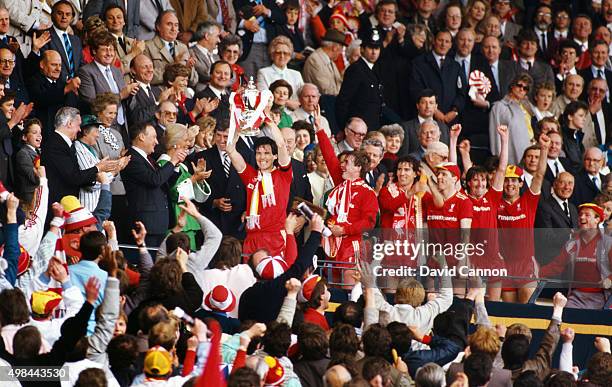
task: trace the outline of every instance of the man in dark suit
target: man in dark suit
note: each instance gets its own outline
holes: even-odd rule
[[[153,120],[155,112],[158,107],[158,103],[167,99],[169,94],[173,92],[172,88],[167,88],[163,95],[160,86],[151,86],[150,82],[152,81],[154,72],[153,68],[153,64],[150,58],[143,54],[140,54],[131,61],[130,68],[131,73],[139,86],[136,94],[128,96],[125,104],[126,106],[128,126],[141,122],[148,122]]]
[[[491,36],[483,39],[482,46],[482,52],[487,61],[486,66],[484,62],[479,63],[478,69],[484,73],[491,82],[491,90],[486,99],[490,105],[500,100],[508,93],[510,84],[516,77],[521,70],[514,61],[500,59],[501,47],[499,39]]]
[[[536,238],[536,257],[540,263],[545,264],[558,255],[561,249],[568,239],[571,232],[578,224],[578,214],[576,206],[572,203],[569,200],[574,190],[575,184],[574,176],[568,172],[563,172],[553,181],[552,197],[547,200],[540,200],[539,203],[534,225]]]
[[[549,134],[551,145],[547,157],[547,163],[548,165],[544,176],[545,180],[551,183],[558,177],[560,173],[567,171],[573,174],[576,170],[576,166],[566,157],[559,157],[563,148],[563,139],[558,132],[554,132]]]
[[[22,105],[19,108],[15,109],[10,118],[3,113],[0,113],[0,180],[8,189],[12,189],[13,170],[12,159],[14,150],[12,140],[13,135],[12,132],[13,128],[26,117],[31,113],[31,105]],[[14,95],[9,96],[5,96],[4,91],[4,85],[0,83],[0,103],[14,101]]]
[[[346,69],[340,91],[336,100],[336,115],[338,126],[344,128],[350,117],[361,117],[366,123],[369,131],[378,130],[380,126],[381,113],[384,102],[381,82],[376,63],[380,55],[382,44],[382,37],[377,30],[373,29],[370,33],[368,38],[362,42],[361,51],[361,58]]]
[[[34,104],[34,117],[38,118],[43,124],[43,138],[48,138],[54,131],[54,122],[57,111],[63,106],[78,107],[78,98],[77,94],[80,84],[80,79],[77,77],[71,79],[67,82],[61,78],[61,70],[62,66],[60,54],[56,51],[52,50],[47,50],[42,55],[42,59],[40,62],[40,71],[31,78],[26,83],[31,99]]]
[[[98,173],[112,171],[117,168],[118,162],[104,158],[93,167],[84,170],[80,170],[73,141],[75,141],[80,130],[81,118],[78,110],[71,107],[63,107],[57,113],[55,120],[55,131],[42,143],[41,165],[45,166],[49,187],[49,205],[55,202],[59,202],[66,195],[79,196],[79,188],[94,185]]]
[[[537,55],[538,59],[548,63],[553,59],[557,49],[557,42],[551,29],[552,21],[552,9],[549,5],[541,4],[536,10],[534,16],[534,31],[538,38],[538,50]]]
[[[604,156],[602,152],[599,148],[593,147],[586,150],[583,159],[582,170],[575,175],[576,185],[571,200],[576,206],[586,203],[594,202],[593,200],[601,191],[605,175],[601,174],[601,170],[604,164]]]
[[[207,180],[211,190],[211,194],[207,201],[200,205],[200,211],[209,219],[226,235],[230,235],[240,239],[245,237],[245,232],[241,217],[246,209],[246,189],[238,174],[232,165],[226,150],[229,132],[229,121],[217,122],[215,130],[213,147],[195,154],[194,165],[201,158],[205,159],[208,167],[215,171]],[[253,154],[242,141],[238,141],[236,148],[246,160],[254,158]]]
[[[86,20],[91,16],[97,15],[104,19],[103,12],[111,5],[115,5],[121,7],[124,13],[126,19],[125,34],[132,38],[137,38],[140,21],[140,0],[127,0],[127,13],[124,8],[125,0],[89,0],[84,8],[82,20]]]
[[[175,166],[186,158],[186,150],[178,150],[163,167],[158,167],[156,162],[150,157],[157,143],[156,131],[150,123],[135,124],[130,130],[130,137],[132,145],[128,152],[131,157],[130,161],[121,174],[126,191],[129,211],[128,215],[131,222],[141,221],[145,226],[147,230],[146,244],[151,247],[158,247],[167,233],[169,225],[169,213],[167,191],[168,180],[173,176]]]
[[[433,46],[433,50],[422,55],[414,59],[413,64],[410,82],[410,95],[415,102],[420,91],[427,88],[434,90],[438,98],[438,110],[434,113],[434,117],[439,120],[443,121],[447,124],[455,120],[458,114],[463,111],[466,100],[466,94],[463,88],[467,81],[461,67],[455,60],[447,57],[452,44],[452,38],[450,32],[444,30],[437,32]]]
[[[588,85],[594,78],[603,78],[606,82],[608,86],[608,90],[612,90],[612,71],[605,68],[609,55],[609,48],[608,44],[601,40],[597,40],[590,44],[589,50],[591,54],[591,66],[590,66],[578,72],[583,77],[585,85]],[[587,89],[585,88],[581,97],[582,100],[587,101]],[[605,102],[610,104],[609,91],[606,95]]]
[[[291,162],[293,174],[292,182],[290,187],[290,191],[287,211],[290,210],[294,197],[299,197],[308,201],[312,202],[313,197],[309,180],[307,176],[307,172],[304,163],[291,157]],[[289,155],[292,155],[296,147],[296,134],[294,129],[288,127],[281,129]]]
[[[11,91],[15,96],[15,101],[16,105],[23,103],[29,103],[29,96],[23,80],[21,69],[16,68],[17,61],[16,56],[9,48],[3,47],[5,48],[0,48],[0,81],[4,84],[6,92]]]
[[[474,98],[468,95],[470,90],[469,81],[463,84],[463,93],[467,96],[465,106],[461,115],[458,119],[463,128],[463,136],[467,137],[471,142],[472,146],[484,148],[489,146],[488,130],[490,102],[483,98],[477,96]],[[455,41],[456,53],[454,56],[455,61],[461,66],[461,70],[466,80],[469,80],[469,74],[476,69],[485,67],[487,64],[487,59],[477,52],[473,52],[475,41],[475,35],[474,31],[468,28],[463,28],[457,33]]]
[[[79,96],[85,103],[90,104],[93,102],[97,94],[106,93],[110,92],[118,95],[122,101],[126,99],[131,95],[136,94],[139,88],[139,84],[135,82],[126,85],[124,81],[122,71],[112,65],[115,58],[115,38],[108,32],[95,35],[93,42],[92,49],[94,57],[94,61],[80,68],[78,72],[81,83],[79,90]],[[125,110],[122,102],[118,107],[116,122],[122,127],[126,122]],[[128,135],[124,130],[122,134]]]
[[[60,0],[53,5],[51,17],[52,15],[53,26],[50,30],[51,36],[51,41],[42,48],[41,51],[52,50],[59,52],[62,57],[62,79],[73,78],[75,77],[80,67],[85,64],[82,53],[83,50],[80,38],[73,34],[68,34],[66,31],[71,24],[75,13],[72,4],[66,0]]]
[[[196,94],[195,97],[199,99],[205,98],[210,99],[219,99],[219,106],[208,114],[213,117],[218,121],[229,119],[230,113],[229,95],[228,88],[231,83],[231,78],[232,72],[230,64],[225,61],[221,60],[212,64],[210,72],[210,80],[208,86],[204,89]]]
[[[421,148],[422,143],[419,139],[419,132],[422,121],[433,120],[438,124],[439,132],[439,137],[432,140],[435,141],[440,141],[448,145],[450,140],[448,127],[444,122],[433,119],[433,115],[437,109],[436,95],[432,89],[425,89],[418,95],[416,106],[418,114],[417,118],[406,122],[400,123],[404,130],[404,141],[398,153],[401,157],[417,151]]]
[[[572,40],[565,39],[557,44],[557,54],[560,60],[559,61],[558,66],[555,70],[555,87],[557,94],[562,94],[566,77],[570,75],[575,75],[579,73],[575,66],[578,62],[578,58],[580,57],[581,49],[579,45]]]
[[[371,188],[376,189],[378,186],[378,190],[388,182],[387,170],[385,166],[380,163],[383,157],[385,151],[382,143],[378,139],[371,138],[363,141],[361,149],[368,157],[370,161],[367,172],[364,178],[365,181]]]
[[[587,100],[589,107],[589,115],[582,130],[584,134],[583,141],[585,148],[593,146],[600,146],[608,144],[612,138],[612,105],[605,101],[608,90],[608,86],[606,80],[602,78],[595,78],[588,83],[587,92]]]
[[[554,77],[552,69],[548,64],[536,58],[538,47],[538,38],[534,31],[530,29],[524,28],[517,37],[517,41],[519,57],[518,62],[519,66],[532,77],[534,86],[546,82],[554,84]],[[532,88],[531,92],[533,96],[534,88]]]
[[[270,63],[267,44],[272,40],[272,29],[269,27],[274,23],[280,24],[285,23],[286,17],[274,0],[236,0],[232,3],[241,20],[238,23],[243,26],[238,28],[237,33],[242,39],[243,53],[239,63],[244,69],[246,75],[255,77],[258,69],[268,66]]]

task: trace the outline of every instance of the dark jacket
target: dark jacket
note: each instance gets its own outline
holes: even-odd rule
[[[89,318],[93,311],[93,307],[89,302],[85,302],[76,315],[66,320],[61,327],[61,336],[54,344],[50,352],[38,355],[33,358],[25,359],[18,359],[13,355],[7,352],[5,348],[4,341],[0,339],[0,356],[13,366],[39,366],[43,367],[56,366],[62,366],[66,361],[67,355],[72,352],[80,338],[86,335]],[[41,386],[40,380],[35,382],[20,382],[23,387],[31,386]],[[59,378],[43,385],[51,385],[60,386]]]
[[[313,257],[321,241],[321,233],[313,231],[303,247],[300,249],[298,257],[292,266],[287,269],[284,273],[272,280],[266,281],[260,281],[256,283],[251,287],[244,291],[240,299],[239,310],[238,314],[241,321],[252,319],[253,320],[266,323],[276,319],[287,291],[285,288],[285,282],[291,278],[301,278],[306,270],[311,266]]]
[[[130,126],[137,123],[155,121],[155,116],[154,116],[158,106],[155,101],[159,98],[161,90],[158,86],[150,86],[154,96],[148,95],[146,93],[141,87],[135,95],[128,97],[125,104],[127,121]]]
[[[370,69],[364,58],[360,58],[359,60],[348,67],[345,72],[343,81],[338,95],[336,101],[336,115],[339,127],[343,128],[350,117],[361,117],[366,123],[369,131],[375,130],[379,130],[382,111],[382,107],[384,102],[381,79],[377,65]]]
[[[22,200],[31,200],[36,189],[39,185],[40,181],[39,177],[34,172],[34,166],[33,162],[38,155],[36,151],[29,146],[25,145],[15,154],[15,176],[14,187],[16,195]]]
[[[298,197],[306,200],[312,202],[313,198],[312,193],[310,182],[307,176],[307,172],[304,163],[298,160],[291,158],[291,166],[293,173],[292,183],[291,183],[287,210],[288,213],[291,208],[294,197]]]
[[[67,195],[72,195],[78,197],[80,188],[94,184],[98,171],[95,166],[85,170],[80,170],[74,148],[69,147],[65,140],[55,131],[42,143],[41,164],[45,166],[49,187],[49,205],[55,202],[60,202],[63,197]]]
[[[62,41],[63,37],[58,36],[54,28],[50,28],[49,31],[51,35],[51,41],[41,48],[41,53],[47,50],[54,50],[58,52],[62,59],[62,69],[60,78],[64,80],[71,78],[77,75],[79,68],[85,64],[83,56],[83,49],[81,41],[79,37],[75,35],[68,34],[72,49],[73,56],[74,74],[70,74],[70,67]]]
[[[570,200],[573,204],[577,206],[581,204],[586,203],[593,202],[594,198],[600,193],[600,191],[592,180],[592,177],[585,171],[583,170],[574,175],[575,181],[573,194]],[[599,182],[603,185],[605,175],[599,173]]]
[[[132,148],[129,148],[128,154],[132,157],[126,168],[120,173],[126,190],[129,212],[128,216],[131,222],[140,221],[144,224],[149,234],[158,235],[164,234],[168,231],[169,217],[167,191],[167,182],[174,174],[174,166],[171,162],[166,163],[162,168],[157,168],[156,164],[153,165]]]
[[[273,23],[283,24],[287,22],[284,14],[275,1],[271,0],[262,0],[261,3],[262,4],[271,11],[270,17],[263,17],[266,28],[266,33],[269,43],[271,40],[273,31],[269,26]],[[249,54],[253,41],[254,33],[251,32],[244,28],[239,27],[237,33],[242,39],[243,52],[242,57],[238,60],[240,61],[244,60]],[[242,14],[245,7],[253,7],[257,3],[253,0],[234,0],[233,3],[237,16],[241,13],[241,19],[243,19]]]
[[[584,153],[584,146],[582,143],[583,134],[581,131],[573,130],[566,126],[562,127],[563,145],[563,150],[565,153],[565,157],[571,161],[575,165],[580,165],[582,162],[582,156]]]
[[[408,366],[410,375],[414,378],[417,370],[427,363],[432,362],[441,365],[441,366],[453,360],[463,349],[461,346],[452,340],[441,336],[433,336],[429,344],[430,350],[411,350],[401,356]]]
[[[514,380],[522,373],[526,371],[534,371],[540,380],[544,380],[550,371],[553,353],[555,352],[560,336],[560,329],[559,329],[561,322],[552,318],[544,335],[534,358],[528,360],[519,368],[511,370],[512,374],[512,379]]]
[[[317,387],[324,387],[323,378],[331,359],[325,358],[318,360],[310,360],[312,361],[300,360],[294,362],[294,371],[298,376],[302,386]]]

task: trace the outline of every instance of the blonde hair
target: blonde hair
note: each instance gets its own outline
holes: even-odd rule
[[[422,284],[416,280],[412,278],[405,278],[399,281],[395,295],[395,304],[408,304],[416,308],[416,307],[420,306],[425,298],[425,291]]]
[[[495,358],[501,347],[501,343],[498,336],[496,331],[491,328],[483,326],[479,326],[477,330],[473,334],[469,335],[468,340],[468,344],[472,352],[478,352],[483,353],[489,356],[493,359]]]
[[[166,149],[170,149],[177,145],[181,141],[189,137],[189,130],[185,125],[173,123],[168,125],[165,132],[164,136],[166,144]]]
[[[526,325],[522,323],[515,323],[511,325],[507,328],[507,329],[505,337],[507,338],[508,337],[515,334],[519,334],[527,336],[530,342],[531,342],[532,338],[532,333],[529,327]]]

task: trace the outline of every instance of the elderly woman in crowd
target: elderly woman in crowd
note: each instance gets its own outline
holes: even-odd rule
[[[509,128],[510,132],[508,164],[518,164],[525,149],[530,145],[531,141],[534,137],[534,129],[531,125],[531,113],[529,107],[528,95],[533,83],[532,78],[524,72],[513,79],[510,85],[508,94],[502,100],[498,101],[494,104],[490,113],[489,122],[490,143],[492,154],[499,155],[500,149],[500,140],[495,128],[501,125],[505,125]]]
[[[273,65],[259,69],[257,75],[257,88],[260,90],[267,90],[273,82],[279,79],[283,79],[289,83],[293,90],[299,90],[304,84],[303,78],[299,72],[288,68],[287,66],[291,58],[293,51],[293,45],[290,39],[285,36],[279,35],[270,42],[269,47],[269,52]],[[295,111],[299,106],[299,102],[295,93],[287,103],[287,107]]]
[[[240,87],[246,86],[247,80],[244,74],[244,69],[236,63],[242,54],[242,40],[236,35],[230,34],[223,38],[219,44],[218,47],[219,54],[222,60],[224,60],[230,64],[232,72],[232,79],[231,88],[235,93]]]
[[[94,147],[99,136],[99,132],[98,128],[100,124],[96,117],[92,115],[87,115],[82,117],[81,129],[78,134],[78,139],[74,142],[78,164],[81,170],[85,170],[94,166],[100,162],[98,155]],[[80,203],[91,212],[94,212],[98,203],[101,187],[100,174],[98,180],[93,186],[83,187],[80,189],[79,196]],[[103,180],[110,183],[110,178],[107,178]]]
[[[176,168],[178,176],[170,188],[169,200],[174,213],[177,218],[181,211],[179,204],[183,202],[182,198],[186,198],[201,203],[205,202],[211,192],[209,185],[205,181],[211,174],[212,170],[207,171],[205,159],[200,159],[197,165],[192,164],[194,174],[189,173],[189,168],[183,163],[178,164]],[[179,124],[171,124],[166,127],[165,137],[166,153],[161,155],[157,162],[161,168],[171,160],[172,155],[176,152],[182,149],[186,150],[189,149],[191,140],[189,130],[186,126]],[[200,229],[200,225],[197,220],[188,215],[186,219],[186,223],[182,230],[185,233],[189,236],[192,250],[197,250],[195,239],[195,235]]]
[[[397,160],[399,151],[402,144],[404,140],[404,131],[402,127],[398,124],[394,124],[392,125],[386,125],[380,128],[380,132],[384,135],[385,139],[385,150],[384,159],[388,159],[393,161]]]

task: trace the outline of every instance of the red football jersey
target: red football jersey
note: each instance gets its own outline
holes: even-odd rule
[[[286,211],[289,199],[290,187],[292,180],[292,173],[291,164],[285,167],[275,168],[271,173],[273,185],[274,197],[274,204],[268,202],[264,197],[265,192],[259,180],[259,174],[251,165],[247,164],[246,169],[239,175],[246,188],[247,192],[247,205],[246,212],[249,217],[253,193],[256,186],[259,185],[258,192],[260,196],[259,206],[259,217],[258,226],[251,228],[247,227],[247,231],[274,232],[284,229],[285,220],[287,216]]]
[[[479,243],[484,245],[484,254],[475,254],[471,256],[471,264],[478,268],[504,268],[503,262],[499,254],[499,249],[497,225],[497,212],[502,199],[503,192],[490,188],[482,198],[478,199],[472,196],[467,195],[473,205],[473,214],[470,235],[471,242],[475,244]]]
[[[501,253],[505,261],[510,275],[529,277],[535,276],[536,266],[534,254],[534,232],[533,228],[540,195],[541,194],[535,194],[528,188],[517,201],[512,203],[502,200],[499,206],[497,216],[499,229],[506,229],[510,231],[499,230],[500,235],[499,240]]]

